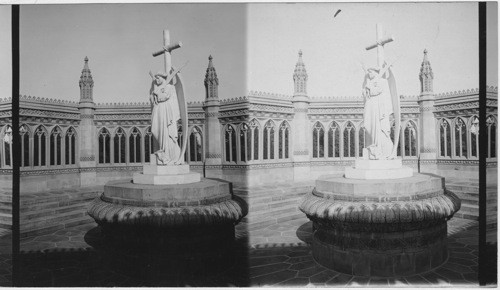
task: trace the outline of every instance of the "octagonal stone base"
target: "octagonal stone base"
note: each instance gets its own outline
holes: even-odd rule
[[[415,174],[411,177],[397,179],[373,180],[348,179],[343,177],[323,176],[319,178],[313,191],[304,198],[300,208],[313,223],[313,236],[312,249],[315,260],[324,266],[349,275],[391,277],[411,275],[424,272],[439,266],[447,260],[446,238],[447,234],[447,222],[460,207],[460,200],[452,193],[445,190],[443,177],[428,174]]]
[[[413,169],[409,167],[402,166],[402,159],[382,160],[356,159],[354,167],[347,167],[345,170],[345,178],[350,179],[362,179],[366,180],[379,179],[395,179],[411,177],[413,174]]]
[[[88,213],[98,224],[104,242],[97,247],[103,252],[104,262],[115,270],[145,279],[159,281],[165,279],[175,280],[190,273],[208,274],[229,268],[233,260],[231,254],[234,244],[235,233],[234,226],[248,213],[248,207],[242,199],[232,195],[230,182],[214,179],[203,179],[199,182],[184,184],[156,185],[152,184],[137,184],[129,180],[111,181],[104,186],[104,193],[90,204]]]
[[[316,225],[317,229],[313,235],[313,256],[317,262],[334,270],[352,275],[363,276],[395,277],[412,275],[428,271],[441,265],[446,261],[448,256],[446,240],[447,232],[447,225],[445,221],[425,228],[406,231],[386,232],[353,231],[327,228]]]

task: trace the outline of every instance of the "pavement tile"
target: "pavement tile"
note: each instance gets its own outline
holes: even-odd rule
[[[312,255],[305,255],[307,256],[303,256],[291,257],[287,262],[294,264],[296,263],[310,261],[314,261],[314,257],[313,259]]]
[[[281,271],[261,276],[251,279],[251,286],[268,286],[283,282],[292,278],[294,278],[297,272],[296,271],[288,270],[283,270]]]
[[[345,286],[349,284],[353,277],[352,275],[347,275],[342,273],[334,277],[326,282],[326,285],[337,286]]]
[[[256,257],[250,257],[249,260],[249,266],[252,267],[267,265],[279,263],[288,260],[287,256],[282,255],[280,256],[276,256]]]
[[[294,270],[301,270],[313,267],[317,265],[317,263],[313,260],[309,261],[307,261],[294,264],[292,264],[289,268],[289,269]]]
[[[411,276],[405,277],[404,278],[408,283],[409,285],[414,286],[424,286],[431,285],[431,283],[420,275],[415,275]]]
[[[450,280],[450,279],[438,274],[433,271],[420,275],[423,277],[431,283],[431,284],[441,286],[445,285],[449,285],[451,281]]]
[[[309,279],[305,278],[296,277],[279,283],[274,285],[275,286],[280,286],[303,287],[308,285],[309,283]]]
[[[462,277],[461,272],[457,272],[447,268],[441,267],[437,269],[434,272],[446,278],[451,281],[449,282],[457,280],[462,280]]]
[[[456,259],[460,259],[471,260],[476,258],[479,256],[469,253],[451,253],[450,255],[450,259],[452,257]]]
[[[473,253],[474,251],[468,248],[464,247],[460,248],[449,248],[450,257],[452,254],[454,257],[455,253]]]
[[[448,262],[449,262],[465,266],[473,266],[477,265],[477,263],[471,260],[464,259],[452,257],[450,255],[450,259],[449,257]]]
[[[318,264],[317,264],[312,267],[300,270],[299,271],[297,277],[306,277],[308,278],[312,276],[317,274],[326,269],[322,266]]]
[[[311,283],[324,283],[339,275],[340,275],[340,273],[329,270],[325,270],[323,271],[311,276],[309,279]]]
[[[285,255],[289,254],[292,250],[285,248],[276,248],[262,247],[264,248],[254,249],[250,249],[249,251],[249,255],[253,257],[276,256],[279,255]]]
[[[389,278],[387,279],[390,286],[400,286],[398,287],[405,286],[409,286],[409,283],[402,277],[398,277],[400,278]]]
[[[449,262],[445,264],[441,267],[457,272],[458,273],[469,273],[474,271],[470,268],[470,267],[458,264],[452,263],[453,262]]]
[[[249,276],[252,278],[264,275],[275,272],[281,271],[286,269],[289,268],[290,264],[284,263],[278,263],[274,264],[262,266],[252,267],[249,270]]]
[[[476,272],[474,273],[464,273],[462,274],[463,278],[470,282],[474,283],[478,283],[478,273]]]
[[[299,257],[310,256],[312,255],[312,250],[310,249],[306,249],[302,250],[294,250],[288,254],[286,255],[291,258],[295,257]]]
[[[351,287],[361,286],[365,286],[369,284],[370,278],[368,277],[353,276],[353,277],[349,285]]]
[[[47,241],[48,242],[54,242],[69,241],[69,237],[67,236],[60,236],[50,235],[47,235],[43,236],[39,236],[34,239],[35,242]]]
[[[383,287],[385,286],[389,286],[389,282],[387,278],[370,278],[368,285],[372,286]]]

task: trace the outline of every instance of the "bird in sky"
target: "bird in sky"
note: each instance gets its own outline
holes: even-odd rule
[[[341,11],[341,9],[338,9],[334,15],[334,19]]]

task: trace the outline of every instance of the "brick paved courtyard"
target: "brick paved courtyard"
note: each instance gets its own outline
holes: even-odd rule
[[[105,263],[99,251],[90,246],[101,239],[99,228],[92,224],[83,225],[69,229],[59,230],[52,233],[24,239],[21,242],[22,286],[189,286],[358,286],[362,285],[375,286],[477,286],[478,257],[477,234],[478,227],[476,222],[455,218],[449,222],[449,259],[443,266],[430,272],[412,276],[387,279],[381,278],[350,276],[327,269],[316,263],[312,258],[309,244],[311,237],[311,223],[306,218],[280,223],[263,229],[247,232],[243,226],[237,226],[237,230],[234,257],[227,269],[208,275],[193,276],[188,273],[175,277],[152,281],[143,280],[119,273]],[[0,281],[4,286],[8,286],[10,258],[3,254],[0,258],[0,264],[4,270],[0,271]]]

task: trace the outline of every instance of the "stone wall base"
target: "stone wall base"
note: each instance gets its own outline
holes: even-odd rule
[[[448,256],[446,239],[447,233],[447,226],[446,221],[424,229],[402,232],[384,232],[380,233],[368,232],[353,232],[324,228],[315,224],[316,231],[313,236],[313,256],[318,263],[333,270],[351,275],[362,276],[395,277],[412,275],[428,271],[441,265],[446,261]]]

